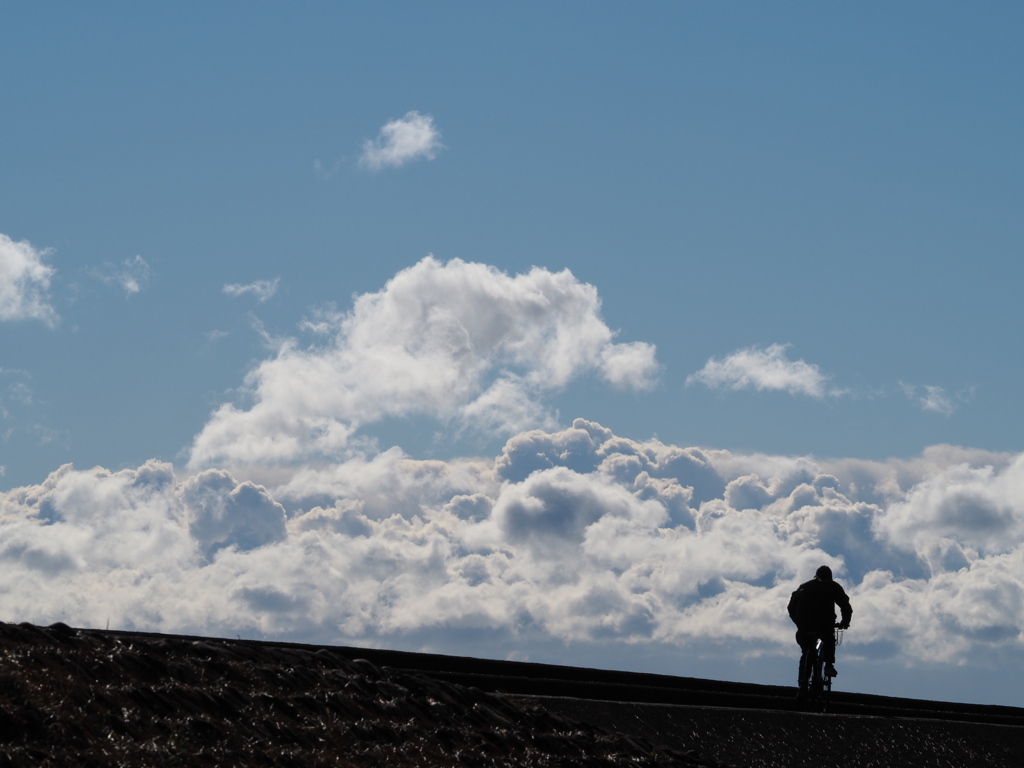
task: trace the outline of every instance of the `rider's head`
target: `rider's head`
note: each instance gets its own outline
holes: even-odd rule
[[[816,574],[816,578],[821,581],[825,581],[828,582],[833,580],[832,570],[826,565],[822,565],[817,569]]]

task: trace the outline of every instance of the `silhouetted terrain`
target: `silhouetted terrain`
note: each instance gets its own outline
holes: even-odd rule
[[[599,701],[560,697],[500,696],[433,678],[428,673],[403,671],[352,658],[351,650],[152,635],[134,636],[53,625],[48,628],[0,623],[0,766],[816,766],[1024,766],[1024,727],[964,723]]]

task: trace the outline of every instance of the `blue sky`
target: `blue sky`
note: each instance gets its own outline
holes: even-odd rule
[[[866,686],[911,696],[922,669],[895,675],[901,657],[935,667],[933,697],[1012,698],[1011,688],[965,690],[956,666],[978,654],[1018,660],[1024,645],[1012,628],[1023,622],[1022,323],[1022,11],[1015,3],[902,5],[617,3],[304,5],[38,4],[0,9],[0,499],[7,532],[2,617],[470,651],[488,642],[492,654],[617,665],[627,647],[634,665],[698,675],[682,647],[725,676],[786,682],[792,648],[777,604],[821,560],[834,564],[868,613],[848,652]],[[394,607],[428,551],[448,553],[408,605],[432,604],[442,620]],[[160,586],[226,597],[191,612]],[[586,579],[569,580],[554,564],[579,557]],[[731,529],[747,558],[734,563],[721,550]],[[896,633],[883,624],[895,605],[913,605]],[[141,541],[172,560],[134,562]],[[338,576],[337,558],[377,577]],[[374,571],[375,546],[389,551],[390,570]],[[293,581],[266,582],[288,562]]]

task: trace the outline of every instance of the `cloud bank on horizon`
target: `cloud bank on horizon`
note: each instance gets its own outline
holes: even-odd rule
[[[441,649],[462,631],[485,634],[491,654],[529,654],[532,644],[554,641],[614,647],[669,645],[752,655],[791,653],[791,629],[784,619],[787,596],[819,563],[830,563],[851,593],[856,614],[846,653],[875,661],[898,658],[956,663],[994,650],[1020,658],[1024,600],[1024,457],[936,446],[914,461],[872,462],[738,454],[631,440],[580,418],[569,429],[525,431],[509,439],[500,455],[489,459],[415,460],[398,449],[267,474],[262,482],[216,468],[183,474],[157,460],[123,471],[62,467],[41,483],[0,494],[0,604],[4,614],[41,622],[60,620],[83,625],[361,644],[417,644]]]
[[[1024,589],[1024,456],[936,445],[914,460],[870,461],[737,453],[630,439],[582,417],[562,428],[545,399],[580,376],[596,376],[614,388],[644,390],[654,386],[659,369],[653,345],[619,341],[601,318],[598,292],[569,273],[536,268],[513,277],[487,265],[427,258],[399,273],[378,292],[358,296],[348,313],[322,307],[302,324],[310,342],[288,337],[248,374],[241,400],[219,406],[196,436],[185,468],[153,460],[129,470],[58,468],[44,482],[0,493],[0,614],[30,621],[345,643],[443,648],[457,636],[482,636],[493,655],[526,655],[544,643],[576,643],[608,648],[671,646],[709,655],[793,653],[785,607],[790,591],[824,561],[848,587],[856,612],[847,652],[869,660],[908,659],[952,663],[997,652],[1021,660]],[[396,448],[380,452],[359,430],[385,418],[411,415],[509,436],[499,455],[421,461]],[[787,360],[782,344],[710,361],[692,380],[712,387],[773,389],[822,398],[831,390],[817,366]],[[51,273],[31,247],[5,243],[0,293],[12,308],[39,302]],[[46,310],[22,308],[19,316],[47,321]]]

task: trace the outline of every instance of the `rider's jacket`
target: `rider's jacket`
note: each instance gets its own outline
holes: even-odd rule
[[[840,608],[843,624],[849,625],[852,614],[851,603],[843,588],[836,581],[828,581],[815,578],[801,585],[792,593],[788,606],[788,614],[800,630],[812,630],[819,629],[830,632],[836,621],[835,606]]]

